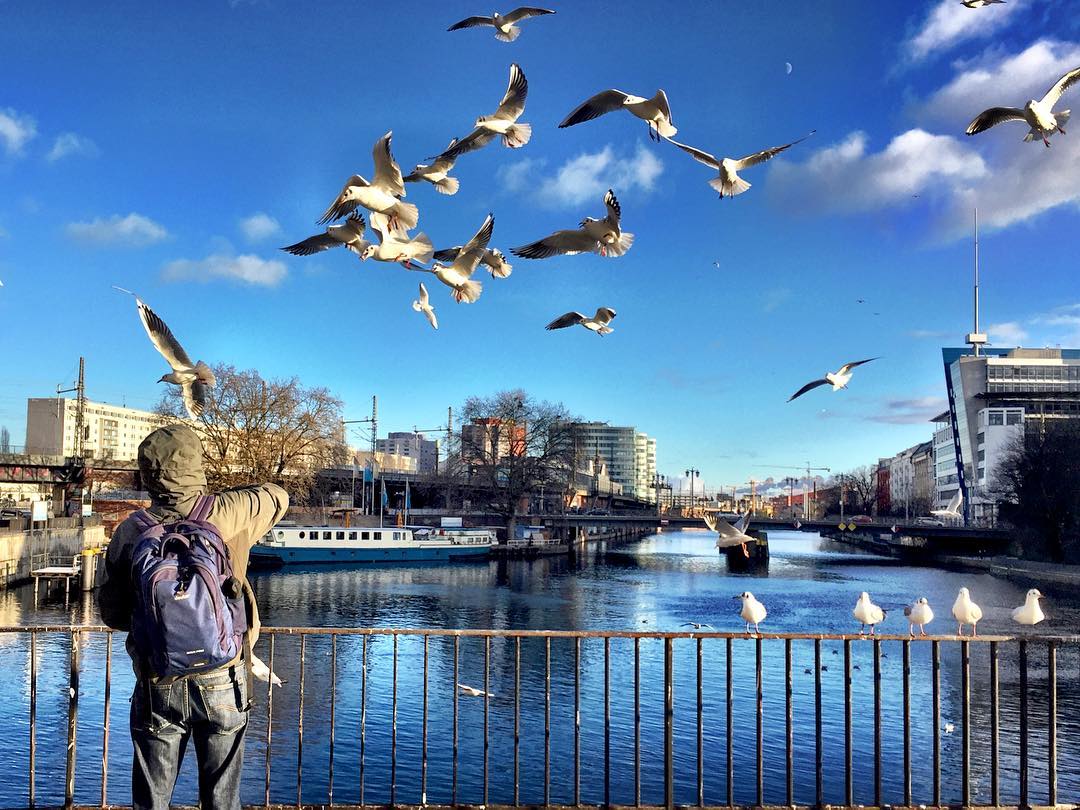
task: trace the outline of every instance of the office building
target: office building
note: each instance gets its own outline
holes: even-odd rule
[[[574,424],[574,437],[577,454],[583,458],[601,457],[612,480],[622,486],[624,496],[642,501],[655,503],[656,491],[653,487],[656,471],[656,440],[632,427],[614,426],[599,422],[589,422]]]
[[[437,441],[428,440],[423,433],[411,432],[391,432],[386,439],[377,439],[376,444],[376,452],[385,454],[416,459],[417,469],[421,474],[434,473],[437,467],[439,450]]]
[[[163,417],[156,413],[84,400],[83,456],[100,459],[136,460],[139,445],[148,434],[163,423]],[[32,454],[74,456],[76,448],[76,422],[77,400],[55,397],[27,399],[26,452]]]

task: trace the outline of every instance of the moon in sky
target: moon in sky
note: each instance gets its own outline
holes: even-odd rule
[[[793,67],[791,63],[789,62],[785,62],[785,68],[786,74],[790,75],[792,73]]]

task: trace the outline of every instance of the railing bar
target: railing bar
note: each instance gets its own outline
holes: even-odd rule
[[[764,774],[763,749],[763,653],[762,646],[763,642],[759,634],[755,640],[756,686],[756,803],[759,808],[764,805],[763,796]]]
[[[514,705],[514,753],[513,765],[514,795],[513,802],[516,807],[520,804],[519,781],[520,774],[519,767],[520,727],[521,667],[521,637],[515,637],[515,682]]]
[[[785,638],[785,791],[786,805],[794,806],[793,730],[793,689],[792,666],[792,640]]]
[[[815,639],[814,644],[815,666],[815,805],[819,808],[823,806],[823,758],[824,754],[823,741],[822,673],[821,652],[821,639]]]
[[[1048,709],[1048,798],[1047,803],[1050,807],[1057,805],[1057,650],[1055,641],[1047,641]]]
[[[873,660],[874,682],[873,694],[874,706],[874,805],[879,808],[882,804],[882,770],[881,766],[882,750],[881,688],[881,641],[875,637],[873,641]]]
[[[971,797],[970,784],[971,778],[970,755],[971,736],[970,685],[970,641],[961,641],[961,693],[962,731],[962,759],[961,768],[962,790],[962,804],[966,807],[971,806]]]
[[[1019,729],[1019,808],[1025,808],[1029,806],[1028,793],[1028,688],[1028,654],[1026,641],[1019,641],[1019,678],[1020,700]]]
[[[843,641],[845,675],[844,679],[845,737],[845,805],[849,807],[854,806],[853,777],[853,731],[851,642],[849,638]]]
[[[604,772],[604,803],[606,807],[611,807],[610,782],[610,755],[611,751],[610,730],[610,639],[605,636],[604,641]]]
[[[641,723],[640,696],[640,639],[635,637],[634,642],[634,807],[640,807],[641,803],[641,737],[640,733]]]
[[[999,779],[999,682],[998,659],[998,642],[990,642],[989,650],[990,662],[991,737],[990,741],[991,753],[991,805],[1000,806]]]
[[[303,753],[304,711],[306,655],[306,634],[300,634],[300,671],[298,703],[297,750],[297,770],[296,774],[297,798],[296,807],[302,807],[302,771]]]
[[[575,702],[574,723],[574,805],[580,806],[580,646],[581,638],[575,638],[575,673],[574,698]]]
[[[76,765],[77,721],[79,682],[79,645],[80,631],[73,630],[70,637],[68,713],[65,792],[65,807],[71,808],[74,804]]]
[[[453,680],[451,686],[453,697],[452,742],[452,794],[451,805],[457,805],[458,761],[458,730],[459,720],[458,689],[457,685],[459,677],[459,638],[455,635],[453,646]]]
[[[726,739],[726,798],[728,807],[734,807],[734,779],[733,730],[733,640],[729,637],[726,641],[726,692],[725,696],[726,708],[726,727],[725,731]]]
[[[664,703],[665,707],[664,718],[664,804],[667,810],[674,810],[674,747],[673,743],[674,707],[674,671],[673,638],[664,638]]]
[[[704,756],[703,733],[703,712],[704,708],[703,693],[703,640],[698,637],[696,647],[696,672],[697,726],[696,730],[697,736],[697,799],[699,807],[704,807]]]
[[[485,807],[489,804],[489,742],[490,674],[491,638],[486,636],[484,652],[484,690],[483,713],[483,803]]]
[[[910,683],[911,662],[910,658],[911,646],[911,641],[902,641],[903,687],[903,779],[904,803],[905,807],[910,807],[912,803],[911,722]]]
[[[421,805],[427,805],[428,739],[428,698],[429,676],[429,637],[423,636],[423,672],[422,695],[422,736],[421,759]]]
[[[273,720],[273,685],[271,676],[267,681],[266,716],[265,761],[264,806],[269,809],[270,804],[271,766],[272,728]],[[269,642],[269,659],[268,668],[273,673],[276,636],[271,634]]]
[[[109,757],[110,727],[112,658],[112,646],[113,634],[110,630],[106,635],[106,658],[104,678],[102,756],[102,777],[100,806],[103,808],[107,806],[107,788]]]
[[[398,656],[398,636],[394,635],[392,642],[392,687],[391,710],[391,743],[389,801],[391,806],[396,805],[397,740],[397,712],[398,692],[397,688]]]
[[[336,693],[337,671],[336,659],[337,655],[337,636],[331,636],[330,687],[329,749],[328,774],[328,806],[333,806],[334,771],[335,735]]]
[[[551,686],[551,640],[547,637],[545,648],[545,677],[544,730],[544,784],[543,793],[545,806],[550,806],[550,740],[551,732],[550,728]]]
[[[941,728],[940,705],[940,642],[934,639],[931,643],[932,686],[932,730],[933,789],[932,804],[937,807],[941,807],[941,771],[940,740]]]
[[[367,707],[366,703],[367,689],[368,641],[368,636],[364,635],[362,639],[361,660],[361,697],[360,720],[360,750],[359,755],[360,759],[359,772],[359,802],[361,806],[365,804],[366,747],[366,721]]]
[[[29,723],[30,737],[29,741],[28,808],[35,808],[36,724],[37,682],[37,631],[31,631],[30,658],[30,690]]]

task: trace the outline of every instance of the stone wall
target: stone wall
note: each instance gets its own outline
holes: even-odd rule
[[[0,533],[0,588],[29,579],[31,568],[50,564],[67,565],[86,548],[99,548],[105,544],[105,532],[103,526],[89,526],[72,528],[52,528],[33,531],[8,532]]]

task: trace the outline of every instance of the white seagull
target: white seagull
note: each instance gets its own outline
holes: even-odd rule
[[[479,230],[460,250],[451,264],[446,266],[436,261],[427,272],[431,272],[443,283],[452,289],[452,297],[456,302],[475,303],[482,293],[482,283],[471,278],[482,259],[493,232],[493,215],[489,213]]]
[[[559,124],[560,129],[572,126],[623,108],[648,123],[650,139],[657,140],[661,137],[672,138],[678,131],[671,121],[671,113],[666,93],[661,89],[650,99],[627,94],[616,89],[609,89],[592,96],[577,107]]]
[[[606,257],[616,257],[624,255],[633,244],[634,234],[621,231],[621,206],[610,188],[605,195],[604,202],[608,213],[603,219],[585,218],[578,229],[560,230],[549,236],[524,246],[514,248],[510,251],[521,258],[534,259],[548,258],[557,255],[574,255],[585,252],[594,252]]]
[[[740,616],[746,623],[746,632],[750,634],[750,624],[754,624],[755,632],[760,632],[758,624],[766,618],[767,612],[763,604],[757,600],[751,592],[747,591],[739,595],[732,598],[742,600]]]
[[[886,611],[879,606],[873,604],[869,595],[867,592],[862,592],[853,611],[853,617],[861,623],[860,635],[864,634],[866,626],[870,626],[870,634],[874,636],[876,625],[884,620],[886,616]]]
[[[439,193],[446,195],[456,194],[459,189],[459,182],[457,178],[450,177],[449,173],[455,164],[456,156],[445,154],[458,143],[458,138],[453,138],[445,151],[432,159],[432,164],[417,164],[409,175],[403,177],[403,182],[408,183],[425,181],[431,183]]]
[[[115,290],[132,295],[135,299],[139,315],[145,330],[153,345],[167,362],[173,371],[163,376],[157,382],[166,382],[180,386],[186,410],[192,419],[197,419],[204,410],[207,400],[207,387],[216,385],[216,378],[209,366],[202,361],[193,364],[188,355],[173,335],[167,325],[132,291],[114,285]]]
[[[416,311],[423,312],[428,321],[435,330],[439,328],[433,306],[429,302],[429,295],[425,285],[421,282],[419,285],[419,293],[418,298],[412,302],[412,308]]]
[[[329,225],[325,233],[317,234],[292,245],[280,249],[296,256],[306,256],[315,254],[335,247],[344,246],[363,260],[365,250],[371,243],[364,238],[365,224],[363,217],[354,212],[345,222],[339,225]]]
[[[944,509],[931,510],[931,515],[938,517],[955,520],[963,520],[963,515],[960,511],[963,501],[962,491],[958,489]]]
[[[599,307],[594,316],[590,318],[577,311],[568,312],[549,323],[545,328],[549,330],[556,330],[576,325],[580,325],[601,336],[611,333],[613,329],[608,325],[616,315],[615,310],[605,307]]]
[[[481,262],[494,278],[503,279],[509,277],[512,271],[512,265],[503,253],[497,249],[489,248],[484,251]],[[434,254],[435,261],[442,262],[454,262],[462,249],[462,245],[442,250],[437,250]]]
[[[995,4],[1004,4],[1007,0],[961,0],[963,5],[969,8],[976,9],[986,7]]]
[[[711,530],[717,532],[718,537],[715,545],[717,549],[722,549],[736,546],[740,546],[744,556],[749,558],[749,552],[746,544],[750,542],[756,542],[754,538],[747,534],[749,523],[749,511],[733,525],[725,519],[713,514],[705,513],[703,517],[707,527]]]
[[[401,231],[389,229],[385,220],[372,216],[372,226],[378,238],[378,244],[369,244],[360,257],[365,260],[371,257],[377,261],[398,262],[408,269],[413,269],[413,261],[425,263],[432,259],[434,248],[429,238],[422,232],[413,237]]]
[[[972,628],[972,636],[977,635],[977,624],[981,619],[983,615],[982,609],[971,600],[969,591],[967,587],[961,587],[952,608],[952,614],[958,623],[958,635],[963,635],[963,626],[970,624]]]
[[[252,675],[258,680],[269,683],[273,686],[282,687],[283,683],[279,676],[271,670],[268,665],[252,652],[251,659]]]
[[[1046,147],[1050,146],[1049,137],[1055,132],[1065,133],[1064,126],[1068,121],[1071,113],[1070,109],[1054,114],[1053,108],[1065,91],[1080,79],[1080,66],[1065,74],[1048,90],[1041,100],[1030,99],[1023,108],[1001,107],[989,108],[978,115],[967,127],[966,134],[970,136],[980,133],[1000,123],[1015,120],[1024,120],[1031,129],[1024,139],[1028,143],[1040,137]]]
[[[914,637],[914,627],[919,627],[921,634],[926,636],[925,625],[933,621],[934,615],[926,597],[921,597],[912,604],[904,607],[904,614],[907,618],[909,622],[909,635]]]
[[[689,622],[685,622],[680,625],[680,627],[691,627],[695,630],[701,630],[705,628],[714,629],[710,624],[705,623]]]
[[[1039,601],[1042,597],[1041,592],[1037,589],[1031,589],[1027,591],[1024,605],[1016,608],[1012,611],[1011,616],[1014,622],[1022,625],[1033,626],[1041,622],[1045,619],[1045,615],[1040,605]]]
[[[405,188],[401,171],[390,150],[392,132],[388,132],[374,144],[373,153],[375,174],[370,184],[362,175],[354,175],[347,180],[341,191],[319,220],[321,225],[348,215],[358,207],[363,207],[370,211],[387,217],[392,229],[410,229],[417,226],[419,213],[415,205],[401,202],[400,198],[405,196]],[[377,225],[373,217],[372,226]]]
[[[757,165],[767,161],[813,134],[817,130],[812,130],[809,134],[791,143],[766,149],[739,159],[720,158],[697,148],[668,139],[674,145],[690,155],[697,161],[718,171],[720,176],[709,181],[709,185],[718,192],[721,198],[737,196],[750,188],[751,184],[738,176],[737,171]]]
[[[474,27],[489,26],[496,28],[495,36],[499,40],[505,42],[512,42],[517,39],[520,34],[520,28],[513,24],[529,18],[556,13],[552,10],[534,7],[520,7],[504,15],[495,12],[490,17],[482,16],[472,16],[464,19],[450,26],[447,30],[452,31]]]
[[[846,388],[852,376],[851,371],[856,367],[880,358],[874,357],[845,364],[838,371],[826,373],[824,377],[806,384],[791,396],[788,401],[792,401],[812,389],[822,385],[831,385],[834,391]]]
[[[524,112],[528,89],[528,83],[524,74],[519,65],[515,63],[510,66],[508,86],[503,98],[497,110],[492,115],[477,117],[474,130],[470,134],[451,144],[437,159],[455,159],[461,155],[482,148],[498,136],[502,136],[504,146],[515,149],[526,145],[531,138],[532,128],[530,124],[516,122]]]
[[[458,683],[457,686],[461,693],[474,697],[486,697],[491,698],[495,697],[494,693],[486,692],[482,690],[462,683]]]

